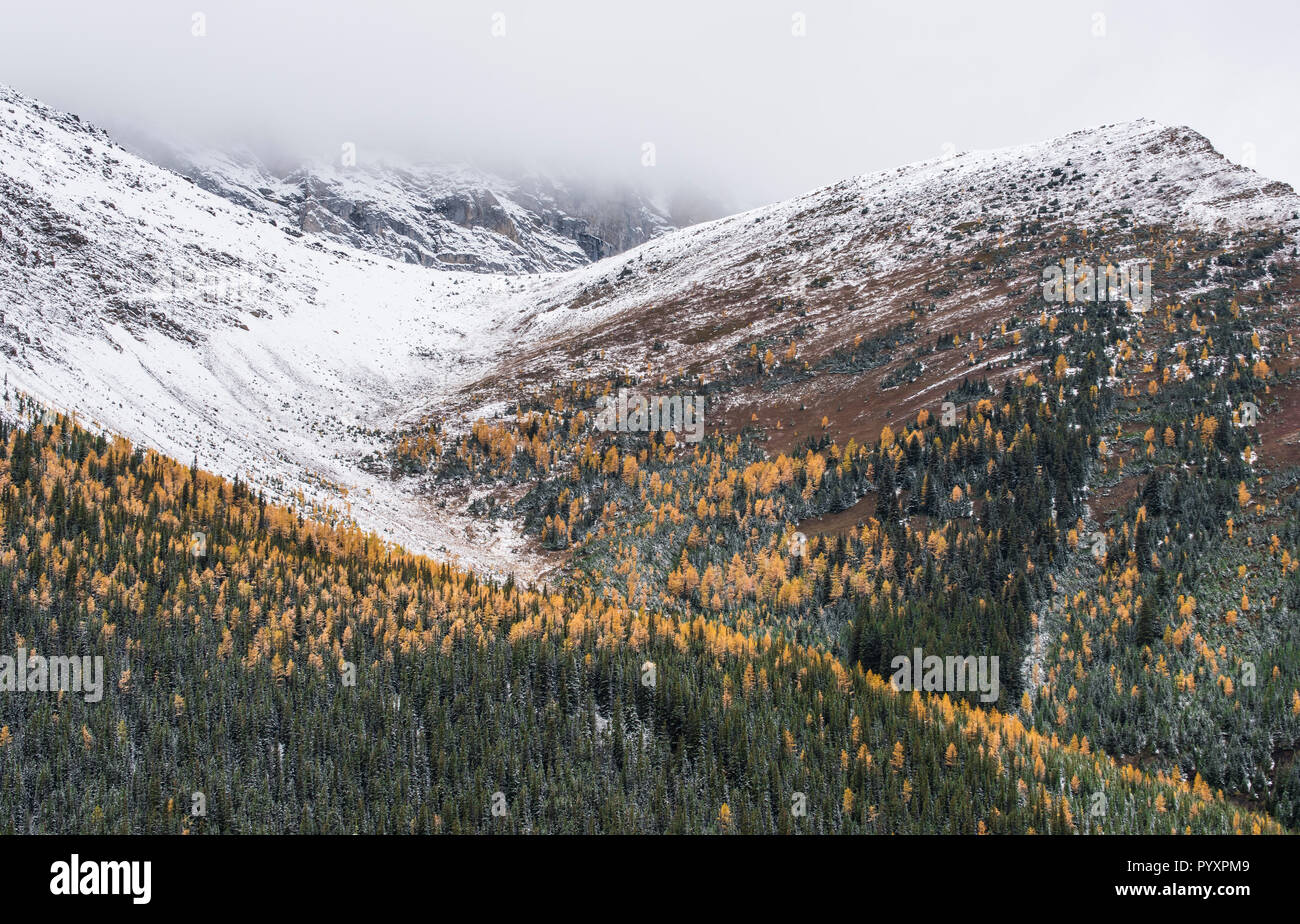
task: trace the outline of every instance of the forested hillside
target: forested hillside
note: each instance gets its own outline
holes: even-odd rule
[[[102,701],[90,704],[72,692],[0,698],[0,816],[7,831],[153,832],[822,831],[868,832],[1273,831],[1278,824],[1196,785],[1124,766],[1082,743],[1064,743],[1027,726],[1020,717],[939,696],[898,693],[877,675],[798,642],[787,630],[612,602],[589,590],[500,586],[388,546],[360,532],[328,527],[264,501],[246,488],[82,428],[68,418],[0,426],[0,594],[9,646],[103,656],[108,680]]]

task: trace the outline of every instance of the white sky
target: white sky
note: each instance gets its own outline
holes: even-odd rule
[[[1296,117],[1300,4],[1293,0],[1209,2],[1198,0],[1026,0],[1022,2],[826,2],[822,0],[645,0],[641,2],[316,0],[298,3],[245,0],[40,0],[0,0],[0,81],[130,138],[144,134],[229,148],[242,144],[266,156],[335,158],[344,142],[355,143],[361,158],[386,152],[410,159],[506,161],[587,175],[648,181],[665,189],[691,183],[740,206],[778,199],[858,173],[942,155],[946,143],[960,151],[1035,141],[1092,125],[1141,117],[1192,126],[1238,163],[1251,144],[1260,173],[1297,185],[1300,180],[1300,130]],[[642,167],[644,142],[655,144],[656,166]],[[195,12],[205,15],[206,35],[193,36]],[[792,35],[796,12],[805,15],[806,35]],[[493,36],[493,13],[504,14],[504,35]],[[1104,14],[1104,36],[1095,36],[1095,14]]]

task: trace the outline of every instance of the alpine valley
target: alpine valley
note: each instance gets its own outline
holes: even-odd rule
[[[103,694],[0,695],[0,829],[34,833],[667,833],[1280,833],[1300,829],[1300,385],[1300,199],[1290,187],[1228,162],[1192,128],[1138,121],[1094,127],[1032,145],[963,154],[847,179],[789,200],[706,222],[628,189],[594,190],[532,173],[509,179],[470,167],[383,162],[272,169],[248,152],[172,151],[148,161],[81,119],[0,86],[0,654],[103,660]],[[1149,281],[1140,297],[1098,297],[1107,268]]]

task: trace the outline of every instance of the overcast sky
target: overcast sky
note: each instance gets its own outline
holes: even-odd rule
[[[964,150],[1031,142],[1092,125],[1143,117],[1194,127],[1237,163],[1253,148],[1256,170],[1294,185],[1300,181],[1300,131],[1296,117],[1300,2],[1063,0],[911,2],[571,0],[245,2],[241,0],[4,1],[0,9],[0,81],[121,134],[228,147],[244,145],[266,156],[337,158],[344,143],[356,144],[359,159],[387,154],[410,159],[504,161],[595,176],[649,180],[664,188],[693,182],[743,207],[783,198],[844,177]],[[643,166],[646,143],[654,144],[654,167]]]

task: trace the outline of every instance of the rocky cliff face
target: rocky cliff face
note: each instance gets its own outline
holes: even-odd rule
[[[631,249],[681,224],[672,217],[667,210],[629,189],[609,186],[587,189],[533,175],[515,186],[514,199],[544,219],[555,231],[577,241],[592,262]]]
[[[674,227],[665,211],[630,189],[586,191],[537,175],[513,181],[469,168],[380,163],[347,167],[312,162],[279,176],[251,153],[171,152],[153,159],[192,179],[200,187],[267,216],[298,233],[325,237],[352,247],[405,262],[491,273],[531,273],[572,269],[630,249]]]

